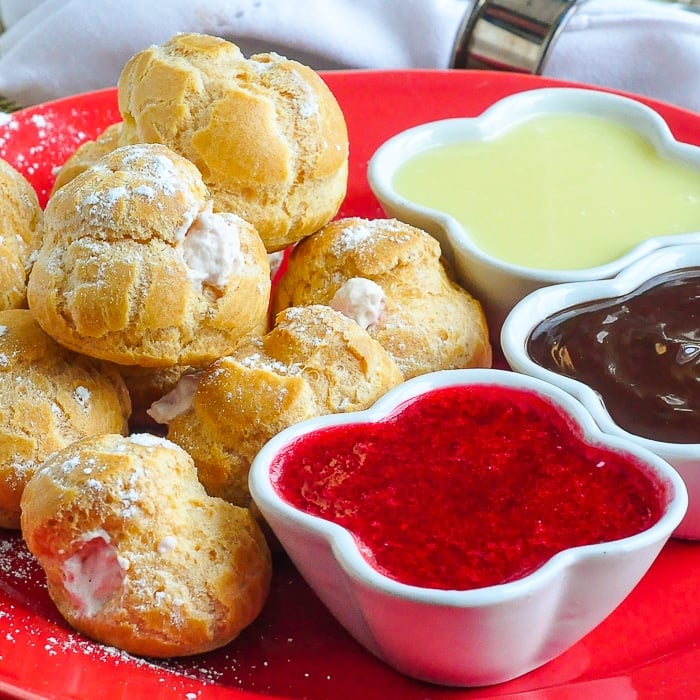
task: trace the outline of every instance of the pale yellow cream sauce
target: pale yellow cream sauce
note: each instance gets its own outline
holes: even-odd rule
[[[610,262],[652,236],[700,231],[700,170],[660,156],[641,133],[602,118],[577,115],[559,115],[534,118],[486,142],[471,141],[429,150],[408,161],[396,174],[392,185],[399,194],[417,203],[450,214],[463,225],[479,248],[491,255],[514,264],[543,269],[581,269]]]

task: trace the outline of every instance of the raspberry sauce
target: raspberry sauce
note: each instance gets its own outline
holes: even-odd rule
[[[402,404],[382,422],[326,428],[291,444],[277,459],[272,470],[273,485],[287,502],[306,512],[338,523],[352,532],[365,558],[381,573],[404,583],[429,588],[464,590],[508,582],[527,575],[565,548],[620,539],[647,529],[661,517],[665,490],[633,456],[584,443],[578,428],[552,402],[528,390],[478,384],[439,389]]]

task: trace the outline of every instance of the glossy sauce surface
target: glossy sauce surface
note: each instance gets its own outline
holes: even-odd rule
[[[398,193],[413,202],[450,214],[464,226],[477,246],[489,255],[514,264],[541,269],[581,269],[611,262],[650,237],[700,230],[700,170],[660,156],[649,141],[636,131],[606,119],[583,115],[554,115],[533,118],[489,140],[464,142],[431,149],[412,158],[396,172],[392,185]]]
[[[377,423],[330,427],[292,443],[277,459],[272,469],[273,485],[287,502],[306,512],[338,523],[352,532],[365,558],[380,572],[403,583],[432,588],[465,590],[511,581],[531,573],[558,552],[574,546],[613,540],[640,532],[659,520],[664,496],[663,489],[629,456],[585,444],[567,418],[549,401],[529,391],[510,389],[495,385],[473,385],[435,390],[399,407],[390,418]]]
[[[566,309],[546,319],[533,330],[528,341],[527,352],[535,362],[555,372],[580,380],[598,392],[611,416],[618,425],[629,432],[651,439],[677,443],[700,443],[700,268],[689,268],[656,276],[630,294],[613,299],[598,300]]]

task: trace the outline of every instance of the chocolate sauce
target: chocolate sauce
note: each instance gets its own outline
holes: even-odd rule
[[[531,358],[540,365],[558,373],[581,381],[597,391],[614,421],[630,433],[656,440],[675,443],[700,443],[700,266],[666,273],[654,277],[634,291],[622,297],[598,300],[570,307],[546,319],[533,330],[527,344],[527,350]]]

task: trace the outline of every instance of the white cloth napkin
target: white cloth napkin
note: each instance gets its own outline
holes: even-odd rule
[[[571,14],[561,33],[543,70],[543,74],[575,81],[614,88],[658,99],[700,112],[700,7],[696,5],[694,13],[677,4],[639,0],[590,0],[581,4]]]
[[[245,54],[272,50],[318,69],[357,68],[448,68],[457,31],[465,13],[471,10],[473,0],[233,0],[167,0],[147,2],[131,0],[0,0],[0,18],[7,29],[0,37],[0,93],[20,104],[28,105],[72,94],[114,85],[126,60],[142,47],[163,42],[177,32],[194,31],[224,36],[238,44]],[[546,75],[635,92],[700,111],[700,15],[654,0],[580,0],[565,24],[543,69]]]

